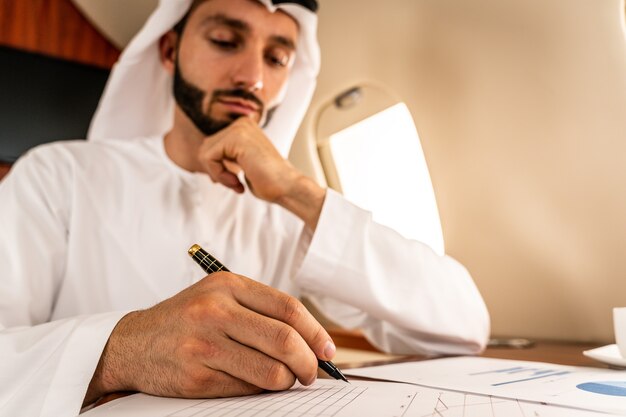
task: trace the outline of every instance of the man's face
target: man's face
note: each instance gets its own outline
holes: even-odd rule
[[[269,110],[277,104],[278,95],[285,84],[295,57],[295,49],[298,33],[298,26],[292,18],[283,12],[270,13],[263,5],[255,0],[205,0],[190,15],[177,48],[174,77],[174,93],[177,104],[204,135],[212,135],[239,117],[249,117],[261,124],[267,119]]]

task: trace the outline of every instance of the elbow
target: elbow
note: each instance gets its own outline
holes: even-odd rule
[[[481,314],[477,315],[471,327],[472,331],[468,334],[466,346],[468,350],[466,354],[471,355],[476,355],[482,353],[486,348],[490,337],[491,323],[489,314],[485,305]]]
[[[401,328],[386,322],[379,322],[377,326],[366,327],[362,329],[365,336],[370,343],[378,349],[387,353],[407,355],[417,354],[431,356],[454,355],[478,355],[484,351],[488,343],[490,332],[490,320],[486,308],[483,314],[474,314],[470,320],[462,320],[454,327],[423,329],[411,329]]]
[[[465,319],[459,320],[459,325],[453,330],[445,335],[458,347],[446,352],[439,352],[444,354],[467,355],[477,355],[482,353],[486,348],[490,337],[491,325],[490,317],[487,309],[483,302],[480,308],[476,308],[472,314],[465,316]]]

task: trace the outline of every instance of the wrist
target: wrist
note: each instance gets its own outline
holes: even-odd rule
[[[124,375],[125,371],[128,367],[125,364],[126,356],[129,352],[123,347],[127,344],[124,340],[124,333],[133,312],[126,315],[119,321],[111,333],[102,353],[87,390],[83,405],[91,404],[103,396],[108,394],[133,389],[127,385]]]
[[[300,173],[297,178],[293,181],[287,192],[282,195],[277,202],[279,205],[293,213],[304,221],[311,230],[315,231],[319,219],[326,194],[326,190],[318,185],[314,180]]]

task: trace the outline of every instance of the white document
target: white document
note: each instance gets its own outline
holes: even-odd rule
[[[354,381],[351,385],[341,381],[319,379],[313,386],[305,387],[298,384],[291,389],[286,391],[247,396],[216,399],[198,400],[163,398],[139,394],[113,401],[83,414],[86,417],[194,417],[217,416],[223,417],[274,416],[299,416],[303,417],[322,416],[352,417],[357,416],[388,417],[402,417],[417,393],[418,388],[412,385]]]
[[[416,387],[419,391],[406,413],[401,417],[607,417],[607,414],[548,405],[501,398],[420,387]]]
[[[573,408],[626,415],[626,371],[566,366],[544,363],[472,357],[459,357],[345,370],[344,375],[361,376],[385,380],[417,384],[423,386],[510,399],[544,403]]]
[[[296,417],[433,417],[607,417],[602,414],[513,400],[434,389],[405,384],[378,382],[352,381],[350,385],[338,381],[318,380],[312,387],[303,387],[299,385],[287,391],[250,396],[221,399],[195,400],[154,397],[142,394],[137,394],[116,400],[85,413],[84,417],[251,417]]]

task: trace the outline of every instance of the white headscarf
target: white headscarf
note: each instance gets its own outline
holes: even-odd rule
[[[192,0],[160,0],[159,5],[136,36],[131,41],[114,66],[99,104],[91,123],[87,137],[90,140],[125,139],[163,135],[172,128],[174,100],[172,88],[172,78],[161,65],[158,43],[161,37],[183,18],[192,4]],[[284,97],[264,131],[282,155],[287,156],[294,137],[308,107],[314,91],[320,64],[320,53],[316,36],[317,24],[316,14],[301,3],[314,6],[317,2],[309,0],[257,0],[273,12],[277,9],[284,11],[298,21],[300,30],[295,59],[284,93]]]

